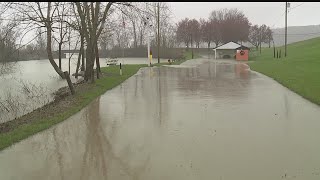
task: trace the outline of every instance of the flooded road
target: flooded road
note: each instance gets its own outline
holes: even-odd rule
[[[67,180],[87,179],[98,180],[102,179],[119,180],[161,180],[165,179],[180,180],[276,180],[280,179],[311,180],[320,180],[320,145],[319,141],[320,131],[320,108],[278,84],[270,78],[247,70],[246,64],[231,63],[224,61],[217,62],[206,59],[186,61],[182,66],[143,68],[136,74],[117,87],[107,92],[71,118],[47,130],[33,136],[0,152],[0,180],[42,180],[46,179]]]

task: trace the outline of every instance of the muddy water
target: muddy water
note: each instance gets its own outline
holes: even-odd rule
[[[5,122],[30,112],[35,109],[44,105],[53,100],[53,95],[51,94],[60,88],[67,86],[67,81],[60,79],[58,75],[54,70],[52,66],[49,62],[49,60],[31,60],[29,61],[20,61],[14,64],[14,69],[12,72],[5,74],[0,74],[0,123]],[[118,63],[127,64],[148,64],[147,58],[117,58],[119,59]],[[77,62],[77,57],[71,58],[70,67],[71,74],[75,73],[76,66]],[[62,59],[62,71],[68,71],[68,59]],[[106,58],[100,58],[100,63],[102,67],[106,66]],[[25,92],[23,87],[23,83],[29,88],[32,93]],[[3,109],[2,103],[7,107],[15,106],[11,108],[9,112],[4,107]],[[9,103],[5,102],[9,99],[12,99],[14,103]],[[74,83],[77,80],[71,75],[71,79]],[[160,59],[161,62],[166,62],[166,59]],[[153,63],[157,63],[157,59],[153,59]],[[59,60],[55,59],[57,65]]]
[[[107,92],[71,118],[49,129],[0,152],[0,179],[23,179],[27,180],[60,179],[76,180],[81,179],[108,179],[112,180],[139,179],[143,180],[156,179],[169,179],[245,180],[277,180],[283,179],[316,180],[320,179],[320,145],[319,140],[320,130],[320,108],[288,90],[267,77],[247,70],[247,65],[224,62],[214,62],[203,59],[185,63],[181,68],[175,67],[145,68],[119,86]]]

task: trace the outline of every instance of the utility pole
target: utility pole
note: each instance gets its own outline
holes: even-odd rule
[[[148,54],[149,68],[151,66],[150,51],[150,36],[149,27],[147,27],[147,48]]]
[[[151,18],[147,17],[144,23],[145,27],[146,25],[147,39],[147,51],[148,55],[147,56],[149,67],[151,66],[151,59],[152,57],[150,55],[150,29],[152,26],[152,24],[150,24],[150,19]]]
[[[285,58],[287,55],[287,14],[288,2],[286,2],[285,11]]]
[[[159,14],[160,16],[160,12],[159,8],[160,10],[159,6],[160,8],[160,4],[158,1],[158,8],[157,6],[158,10],[157,8],[158,17],[157,21],[158,27],[158,63],[160,63],[160,19]]]

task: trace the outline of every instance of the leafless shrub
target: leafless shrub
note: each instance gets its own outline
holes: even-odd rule
[[[17,118],[38,108],[48,103],[53,100],[53,99],[46,86],[42,84],[37,84],[26,81],[20,80],[15,79],[19,85],[16,92],[8,90],[3,93],[3,98],[0,97],[0,122],[5,122]]]

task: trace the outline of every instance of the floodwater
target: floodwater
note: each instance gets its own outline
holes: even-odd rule
[[[67,86],[66,80],[60,79],[58,75],[48,60],[31,60],[29,61],[20,61],[16,63],[13,63],[13,71],[9,73],[0,75],[0,123],[10,120],[25,114],[48,103],[53,100],[53,95],[51,94],[60,88]],[[148,64],[147,58],[117,58],[119,59],[118,63],[127,64]],[[71,57],[70,68],[71,74],[75,73],[77,61],[77,57]],[[68,59],[62,59],[62,71],[68,71]],[[102,68],[106,66],[106,58],[100,58],[100,64]],[[9,106],[13,106],[9,112],[1,105]],[[77,81],[72,75],[71,77],[72,83]],[[157,62],[157,59],[153,59],[153,63]],[[161,62],[165,62],[165,59],[160,59]],[[6,103],[8,99],[12,103]],[[57,65],[59,60],[55,59]],[[26,90],[27,87],[30,91]]]
[[[320,131],[320,108],[278,84],[270,78],[248,70],[248,66],[240,63],[229,63],[225,61],[210,61],[206,59],[200,59],[185,62],[182,67],[146,67],[117,87],[107,92],[69,119],[47,130],[35,135],[0,152],[0,180],[42,180],[47,179],[64,180],[99,179],[122,180],[132,179],[147,180],[153,179],[192,180],[196,179],[209,180],[278,180],[282,179],[309,180],[320,180],[320,145],[319,141]]]

